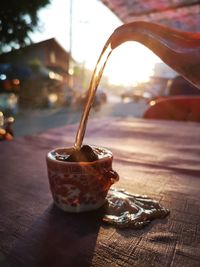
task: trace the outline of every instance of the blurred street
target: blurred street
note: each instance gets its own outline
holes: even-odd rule
[[[15,118],[15,122],[13,126],[14,132],[16,137],[35,134],[44,131],[48,129],[57,127],[69,124],[74,124],[79,122],[82,112],[82,108],[76,108],[73,104],[72,106],[60,108],[48,109],[44,109],[24,110],[19,112]],[[145,102],[126,102],[128,103],[122,102],[120,98],[113,96],[108,98],[107,103],[103,104],[96,110],[92,109],[90,114],[90,118],[102,118],[115,116],[122,117],[141,117],[143,113],[146,106]]]

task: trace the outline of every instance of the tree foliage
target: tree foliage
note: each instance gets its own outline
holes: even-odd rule
[[[0,11],[0,51],[3,51],[3,48],[9,46],[12,48],[17,45],[21,47],[28,43],[32,40],[30,39],[29,34],[38,28],[39,21],[38,16],[38,11],[42,8],[49,4],[51,0],[3,0],[1,4]]]

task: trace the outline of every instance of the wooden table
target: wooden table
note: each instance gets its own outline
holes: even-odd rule
[[[114,157],[113,167],[120,175],[120,180],[114,187],[127,189],[131,193],[145,194],[160,201],[161,204],[170,209],[170,215],[166,218],[153,221],[150,225],[141,230],[125,229],[120,230],[101,222],[99,211],[77,214],[64,213],[53,205],[48,183],[45,159],[46,153],[53,148],[61,146],[68,146],[73,144],[77,125],[53,129],[35,136],[29,136],[17,139],[12,142],[0,142],[0,266],[9,266],[13,267],[24,266],[58,267],[75,266],[190,266],[200,266],[200,124],[192,123],[159,121],[138,119],[107,118],[103,120],[90,120],[86,134],[85,143],[104,146],[112,150]]]

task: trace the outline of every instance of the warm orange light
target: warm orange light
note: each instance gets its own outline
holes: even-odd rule
[[[0,129],[0,135],[2,135],[2,136],[6,134],[6,133],[5,129],[1,128]]]
[[[19,79],[13,79],[12,81],[13,85],[18,86],[20,83]]]
[[[153,106],[157,103],[155,102],[157,101],[153,100],[151,101],[150,102],[150,106]]]

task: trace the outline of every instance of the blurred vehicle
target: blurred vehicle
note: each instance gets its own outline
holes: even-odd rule
[[[5,115],[9,116],[10,115],[15,115],[17,113],[18,109],[18,95],[13,93],[0,93],[0,110],[2,110],[3,111]]]
[[[170,96],[159,99],[152,101],[145,111],[142,118],[149,119],[172,120],[181,121],[191,121],[200,122],[200,96],[194,95],[180,95],[176,96]]]
[[[125,99],[133,99],[133,89],[129,89],[127,90],[121,94],[121,98],[123,102]]]
[[[101,90],[97,90],[95,95],[92,107],[96,110],[100,110],[98,109],[102,106],[101,105],[106,103],[107,101],[107,95],[104,90],[100,89]],[[84,105],[86,101],[87,95],[87,91],[84,92],[76,95],[76,99],[75,103],[76,103],[78,107],[80,107],[84,106]]]
[[[133,96],[133,100],[136,102],[143,100],[148,102],[153,96],[153,95],[150,91],[144,90],[135,90]]]
[[[200,90],[186,80],[181,76],[177,76],[171,80],[166,89],[166,95],[159,95],[153,98],[150,102],[148,107],[144,114],[144,118],[161,119],[176,120],[189,121],[193,121],[200,122]]]
[[[100,89],[98,89],[96,93],[94,101],[94,105],[99,105],[103,104],[107,102],[107,95],[104,90]]]
[[[69,106],[73,103],[75,94],[73,89],[69,88],[66,83],[67,82],[61,81],[49,81],[51,82],[47,84],[47,90],[44,90],[43,98],[44,100],[44,105],[45,103],[45,99],[47,99],[47,107],[52,108],[64,106]]]
[[[131,100],[132,101],[137,102],[143,100],[148,101],[150,101],[148,100],[152,98],[152,93],[150,91],[139,89],[130,89],[126,91],[121,94],[121,98],[123,102],[124,101],[127,99]]]
[[[200,94],[200,90],[190,83],[185,79],[181,76],[177,76],[173,78],[168,80],[168,82],[165,87],[165,89],[162,93],[158,93],[153,96],[151,100],[155,100],[167,97],[174,96],[181,96],[194,95],[199,96]]]
[[[26,78],[30,77],[32,72],[30,67],[27,66],[10,64],[9,63],[7,64],[0,64],[0,93],[19,93],[20,89],[21,81],[22,80]]]
[[[11,65],[5,64],[0,64],[0,93],[2,93],[9,92],[7,93],[14,92],[18,92],[20,87],[20,82],[18,78],[14,75],[13,76],[12,70],[10,66]]]
[[[12,117],[4,117],[4,116],[3,112],[0,111],[0,141],[8,140],[7,141],[13,140],[14,133],[12,127],[13,122],[14,124],[14,118]]]
[[[65,103],[68,105],[72,104],[74,100],[75,94],[74,90],[70,88],[67,88],[65,91],[64,95]]]
[[[18,102],[21,86],[21,80],[26,77],[30,76],[31,72],[30,68],[22,66],[10,64],[0,64],[0,110],[2,110],[3,111],[5,115],[12,115],[17,113],[18,109]]]

